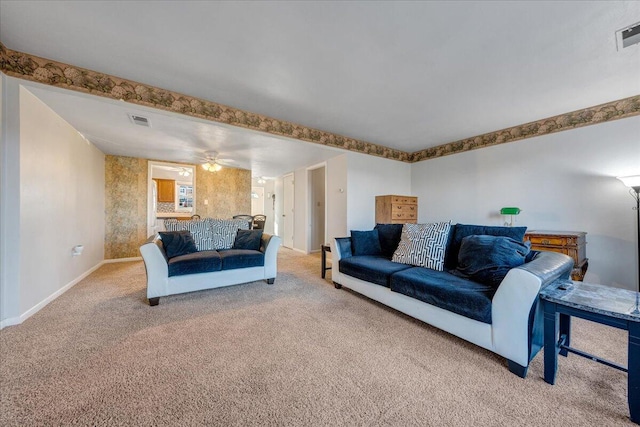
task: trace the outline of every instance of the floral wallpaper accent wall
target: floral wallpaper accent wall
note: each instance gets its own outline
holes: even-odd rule
[[[105,259],[136,257],[140,256],[139,247],[147,238],[147,195],[148,161],[144,159],[107,155],[105,159]]]
[[[140,257],[139,248],[147,239],[147,199],[148,159],[106,155],[105,160],[105,259]],[[251,171],[226,167],[215,173],[204,171],[201,167],[196,167],[196,213],[202,217],[229,218],[237,214],[251,214]],[[207,205],[203,204],[205,200],[209,201]]]
[[[217,172],[210,172],[206,171],[200,167],[196,167],[196,213],[203,218],[207,217],[218,218],[230,218],[235,215],[240,214],[251,214],[251,171],[242,169],[224,167],[224,168]],[[207,199],[208,204],[204,205]]]

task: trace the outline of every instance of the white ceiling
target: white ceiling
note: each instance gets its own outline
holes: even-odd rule
[[[640,44],[617,52],[614,32],[640,20],[640,1],[398,2],[174,2],[164,1],[40,2],[3,0],[0,4],[0,39],[8,48],[83,67],[281,119],[410,152],[523,123],[640,94]],[[148,141],[140,132],[120,125],[124,108],[98,97],[90,99],[45,88],[33,91],[97,145],[113,147],[105,152],[162,158],[176,150],[197,151],[213,146],[224,157],[236,158],[242,167],[261,168],[260,163],[277,163],[301,152],[330,155],[335,153],[311,144],[282,140],[242,129],[211,124],[162,112],[149,113],[154,124],[154,141]],[[254,175],[275,175],[282,167],[265,168]]]

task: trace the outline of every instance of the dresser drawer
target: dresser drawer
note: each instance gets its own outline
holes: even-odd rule
[[[396,212],[392,212],[392,219],[395,220],[400,220],[398,219],[407,220],[416,220],[417,218],[417,214],[414,210],[414,212],[408,211],[398,211]]]
[[[527,238],[531,241],[532,245],[559,246],[576,246],[584,244],[584,237],[580,236],[554,236],[550,235],[546,236],[536,235],[528,235]]]
[[[391,200],[393,204],[408,204],[417,205],[417,197],[401,196],[393,196],[392,195]]]
[[[392,214],[407,212],[411,212],[416,213],[417,211],[417,205],[396,204],[392,204]]]

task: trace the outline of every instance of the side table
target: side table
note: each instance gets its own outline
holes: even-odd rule
[[[325,279],[327,270],[331,270],[331,267],[327,267],[326,258],[326,254],[327,252],[331,252],[331,248],[330,245],[325,244],[321,246],[322,255],[321,256],[321,276],[324,280]]]
[[[554,385],[558,366],[558,353],[566,357],[570,352],[625,372],[628,376],[628,401],[631,421],[640,424],[640,315],[631,313],[636,303],[636,292],[589,283],[565,281],[558,281],[551,284],[539,293],[544,312],[544,378],[547,383]],[[571,325],[570,320],[572,316],[581,318],[628,331],[628,368],[577,349],[570,347]]]

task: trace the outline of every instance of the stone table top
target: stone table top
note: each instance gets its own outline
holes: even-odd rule
[[[541,299],[586,311],[606,315],[612,317],[636,322],[640,322],[640,314],[632,314],[637,302],[636,296],[638,292],[591,283],[566,281],[557,281],[544,288],[540,293]]]

